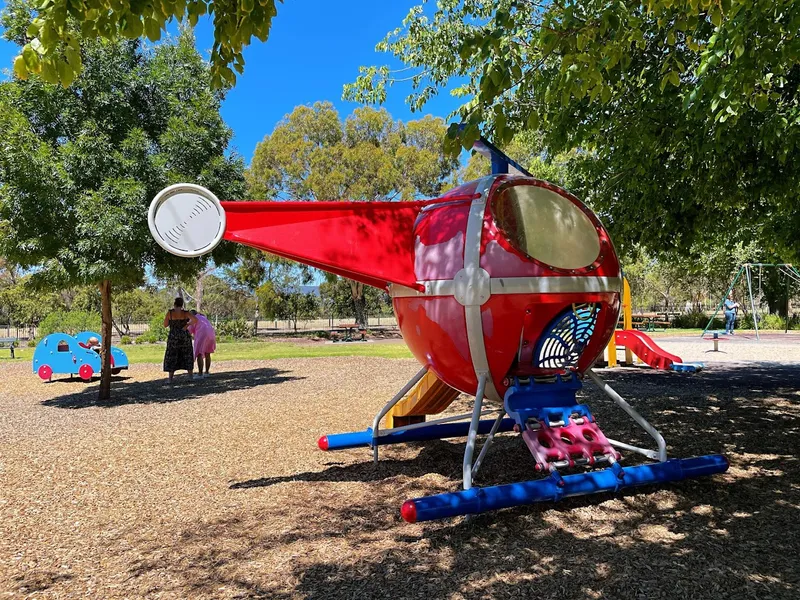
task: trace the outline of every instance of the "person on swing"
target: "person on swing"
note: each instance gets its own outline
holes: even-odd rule
[[[724,302],[725,328],[725,334],[734,335],[734,329],[737,310],[740,308],[740,304],[734,300],[733,294],[732,290]]]

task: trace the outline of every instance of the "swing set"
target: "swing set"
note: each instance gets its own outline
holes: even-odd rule
[[[752,312],[756,339],[760,341],[758,322],[759,318],[754,299],[753,288],[754,270],[758,268],[758,289],[759,305],[762,297],[762,270],[766,268],[777,268],[779,273],[785,280],[786,311],[787,315],[785,332],[788,332],[789,320],[789,293],[790,283],[800,284],[800,271],[790,263],[744,263],[740,268],[701,335],[702,338],[711,327],[714,320],[722,309],[726,299],[744,273],[748,292],[750,308]]]

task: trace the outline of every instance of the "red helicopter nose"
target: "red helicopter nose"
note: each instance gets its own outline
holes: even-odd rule
[[[179,184],[166,189],[153,200],[148,218],[155,241],[174,254],[193,257],[210,251],[223,237],[390,291],[402,336],[417,359],[452,387],[474,395],[479,377],[487,376],[486,396],[500,400],[508,377],[554,373],[567,369],[586,370],[608,342],[617,321],[622,283],[619,263],[607,233],[595,215],[576,198],[560,188],[534,178],[493,175],[460,186],[435,200],[414,202],[222,202],[199,185]]]
[[[573,369],[584,371],[604,348],[617,322],[622,281],[619,263],[607,233],[595,215],[576,198],[556,186],[535,179],[492,176],[462,186],[421,211],[415,229],[415,278],[425,289],[421,291],[395,285],[389,286],[401,331],[413,354],[449,385],[474,395],[480,374],[488,375],[487,396],[501,400],[508,375],[539,375]],[[449,196],[468,199],[448,201]]]

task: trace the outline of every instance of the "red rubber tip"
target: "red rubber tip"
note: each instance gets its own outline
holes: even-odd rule
[[[324,451],[327,451],[329,447],[328,440],[327,436],[323,436],[318,439],[318,448]]]
[[[401,508],[401,515],[404,520],[409,523],[415,523],[417,519],[417,514],[416,505],[413,500],[409,500],[404,502]]]

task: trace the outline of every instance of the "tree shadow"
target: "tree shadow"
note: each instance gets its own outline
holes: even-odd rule
[[[287,381],[303,379],[303,377],[285,375],[290,371],[264,367],[242,371],[218,371],[213,373],[211,377],[199,380],[193,380],[185,376],[176,375],[174,384],[168,385],[164,379],[127,382],[127,378],[115,378],[122,381],[122,385],[112,387],[110,400],[104,401],[98,400],[98,386],[94,385],[76,393],[48,399],[41,402],[43,406],[72,409],[92,407],[113,407],[129,404],[162,404],[199,398],[205,396],[277,384]]]
[[[382,457],[376,465],[371,460],[350,464],[335,461],[326,463],[327,468],[321,471],[312,471],[284,476],[266,477],[233,483],[228,487],[234,490],[267,487],[289,482],[374,482],[401,475],[411,477],[421,477],[431,472],[453,478],[460,471],[463,454],[463,444],[437,440],[425,442],[418,442],[406,444],[409,449],[419,449],[419,454],[412,460]],[[503,445],[515,440],[501,439],[498,436],[496,444]],[[365,456],[367,449],[352,451],[358,455]]]
[[[99,376],[94,376],[88,380],[84,380],[80,377],[76,375],[68,377],[59,377],[56,379],[52,379],[41,382],[45,385],[51,385],[85,383],[86,385],[97,384],[101,381]],[[111,379],[112,383],[123,382],[134,378],[130,375],[112,375]]]
[[[13,578],[19,587],[19,591],[25,594],[32,594],[45,591],[58,584],[69,581],[75,577],[69,573],[60,572],[44,569],[32,569],[23,575]]]
[[[222,588],[238,597],[414,599],[421,598],[667,598],[794,599],[800,596],[800,566],[796,558],[800,542],[800,472],[797,455],[797,435],[800,431],[800,400],[795,387],[800,378],[800,364],[787,367],[724,365],[697,375],[617,370],[605,372],[605,378],[667,437],[673,457],[724,451],[731,460],[731,470],[723,475],[565,500],[557,504],[529,505],[462,519],[407,525],[400,520],[398,507],[407,498],[459,489],[463,442],[434,441],[384,450],[384,461],[373,467],[367,450],[340,453],[341,461],[327,460],[324,470],[280,477],[272,476],[232,484],[235,495],[256,494],[270,500],[184,526],[180,538],[169,544],[158,538],[140,545],[128,571],[131,579],[153,584],[167,578],[186,595],[213,595]],[[518,437],[504,436],[497,440],[480,471],[480,484],[532,478],[532,461]],[[609,435],[636,443],[649,441],[600,391],[588,383],[581,393]]]

